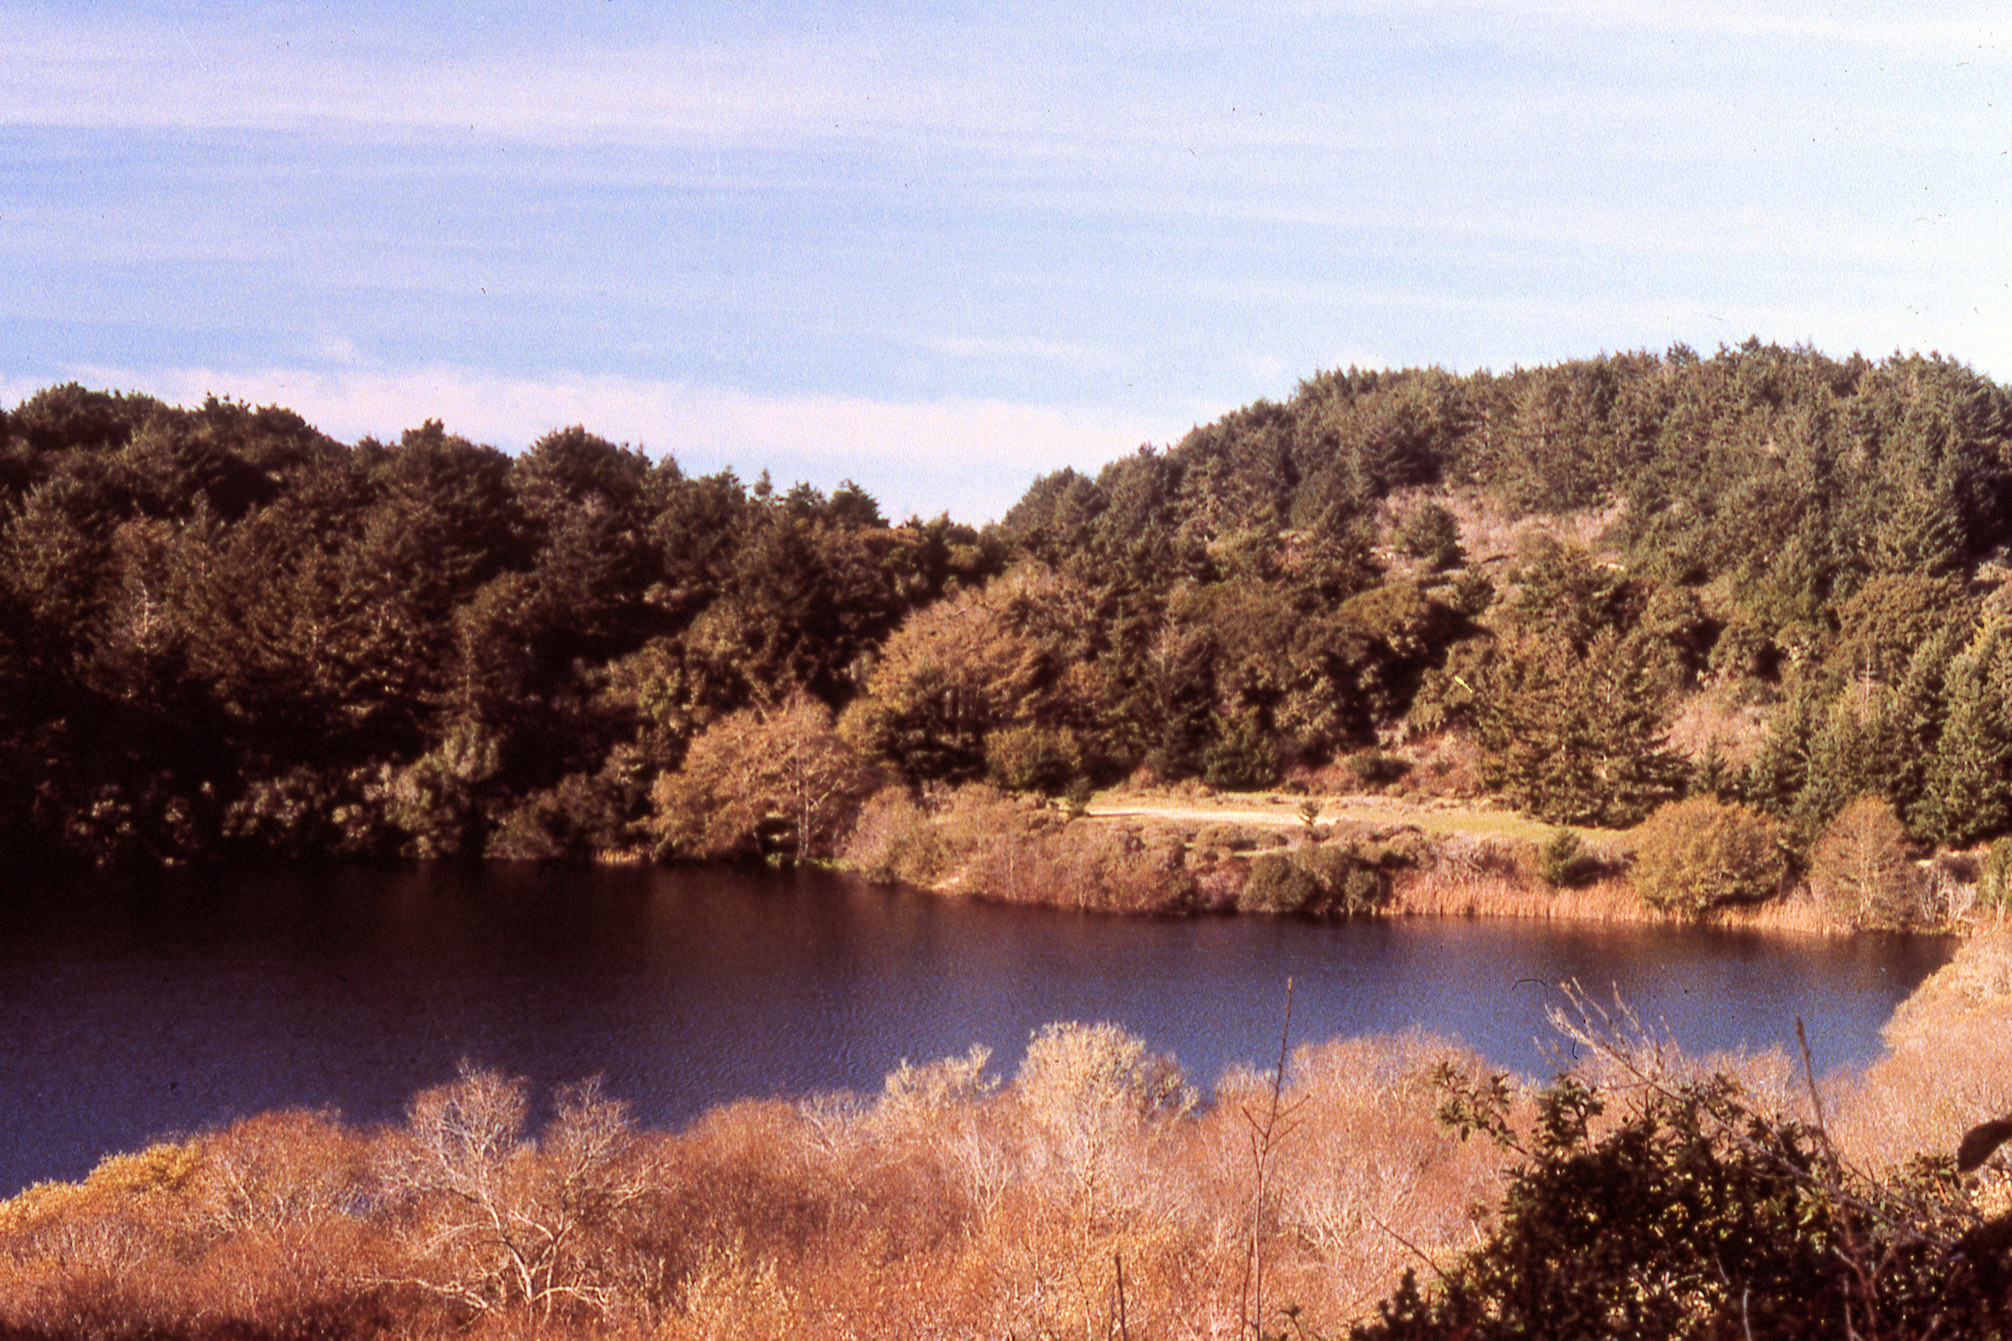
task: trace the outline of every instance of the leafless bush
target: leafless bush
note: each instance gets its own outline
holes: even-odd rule
[[[1818,841],[1811,857],[1810,882],[1818,897],[1839,917],[1853,926],[1905,927],[1930,919],[1928,880],[1908,856],[1906,835],[1891,807],[1882,799],[1869,795],[1858,798],[1833,819]]]
[[[464,1063],[457,1081],[421,1093],[409,1106],[406,1126],[380,1153],[383,1191],[411,1272],[393,1281],[435,1296],[474,1317],[522,1306],[541,1318],[605,1314],[625,1273],[616,1234],[624,1212],[649,1189],[645,1167],[631,1156],[633,1140],[625,1105],[603,1097],[595,1080],[558,1091],[556,1116],[538,1143],[526,1137],[528,1094],[524,1082]]]

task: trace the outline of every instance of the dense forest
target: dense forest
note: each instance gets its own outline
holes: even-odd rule
[[[1668,801],[1704,794],[1764,812],[1801,852],[1858,797],[1877,796],[1913,841],[1962,848],[2012,830],[2011,400],[1990,380],[1942,356],[1841,359],[1752,341],[1705,358],[1684,347],[1462,377],[1436,369],[1330,372],[1098,471],[1046,475],[994,526],[886,519],[865,493],[696,476],[571,427],[513,457],[426,423],[393,443],[332,441],[289,411],[213,400],[194,410],[68,384],[38,392],[0,420],[0,842],[53,860],[150,863],[279,856],[566,858],[828,855],[869,797],[896,789],[928,805],[973,781],[1008,792],[1072,795],[1128,777],[1246,790],[1321,779],[1374,787],[1420,769],[1434,742],[1461,741],[1484,787],[1554,824],[1632,825]]]

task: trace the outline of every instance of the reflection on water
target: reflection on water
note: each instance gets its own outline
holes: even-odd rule
[[[944,902],[828,876],[489,867],[477,871],[363,870],[202,874],[14,888],[0,923],[0,1197],[37,1178],[82,1176],[102,1154],[277,1106],[335,1107],[357,1122],[395,1119],[414,1090],[446,1078],[463,1056],[552,1084],[597,1072],[651,1124],[672,1125],[725,1098],[876,1086],[903,1057],[922,1061],[986,1042],[1009,1071],[1032,1028],[1056,1019],[1115,1020],[1178,1056],[1201,1082],[1274,1048],[1286,976],[1295,978],[1295,1041],[1421,1027],[1462,1037],[1496,1064],[1536,1074],[1548,1069],[1546,1012],[1566,979],[1621,998],[1693,1051],[1793,1043],[1795,1017],[1805,1018],[1819,1067],[1862,1065],[1878,1052],[1877,1030],[1896,1002],[1951,952],[1947,941],[1899,936],[1801,942],[1748,933],[1438,920],[1322,926],[1254,920],[1136,921]]]

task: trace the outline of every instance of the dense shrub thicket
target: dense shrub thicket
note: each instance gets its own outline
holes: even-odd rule
[[[2011,406],[2002,388],[1944,357],[1845,358],[1751,342],[1703,357],[1684,347],[1463,377],[1432,369],[1332,372],[1088,476],[1068,469],[1040,479],[995,527],[884,519],[866,494],[694,477],[574,427],[512,458],[426,424],[393,443],[336,444],[287,411],[212,401],[193,411],[67,385],[40,392],[0,419],[0,836],[14,850],[142,862],[256,854],[584,857],[617,853],[826,855],[874,787],[971,784],[1068,794],[1133,773],[1247,789],[1345,758],[1395,761],[1417,742],[1457,734],[1475,741],[1486,783],[1552,824],[1628,825],[1692,791],[1740,802],[1776,818],[1800,858],[1855,796],[1879,794],[1915,842],[1967,846],[2012,829],[2012,640],[2005,637]],[[769,747],[844,775],[815,804],[764,759]]]
[[[1464,1129],[1479,1128],[1523,1160],[1510,1176],[1498,1224],[1487,1243],[1444,1271],[1428,1296],[1410,1269],[1376,1324],[1355,1328],[1356,1341],[1597,1337],[2002,1337],[2012,1333],[2012,1273],[2005,1258],[2012,1221],[1984,1224],[1945,1154],[1875,1178],[1847,1168],[1822,1127],[1758,1110],[1737,1084],[1722,1075],[1674,1084],[1645,1074],[1620,1120],[1598,1135],[1593,1128],[1613,1096],[1566,1076],[1540,1093],[1532,1132],[1519,1134],[1506,1120],[1507,1094],[1456,1076],[1448,1108]]]

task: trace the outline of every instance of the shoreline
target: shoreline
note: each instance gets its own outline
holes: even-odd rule
[[[1259,915],[1321,920],[1350,917],[1501,917],[1606,925],[1700,925],[1829,938],[1895,929],[1856,926],[1826,911],[1803,883],[1764,903],[1720,908],[1701,916],[1649,905],[1627,879],[1632,831],[1573,828],[1582,853],[1576,877],[1554,884],[1542,875],[1541,845],[1559,830],[1486,801],[1376,795],[1229,794],[1112,789],[1075,805],[1011,796],[978,785],[924,802],[876,798],[833,868],[940,897],[1134,916]],[[1966,938],[2004,922],[2003,913],[1977,910],[1943,922],[1903,928],[1908,933]]]

